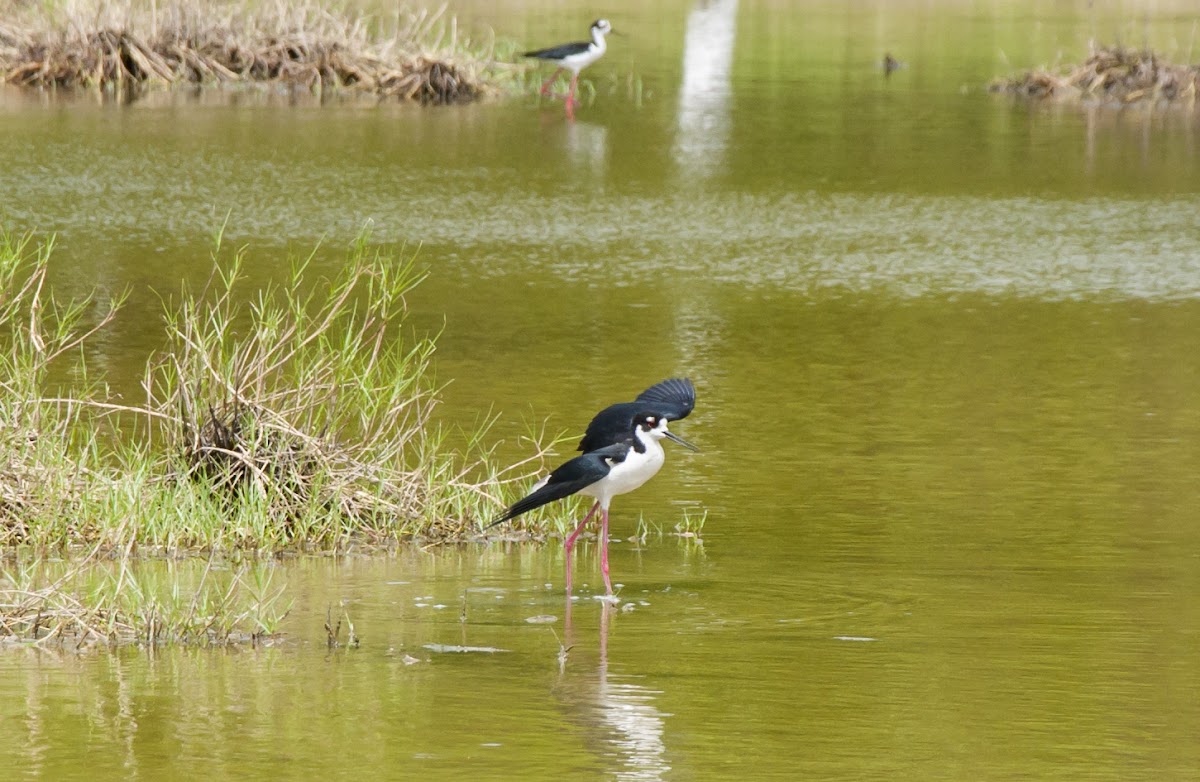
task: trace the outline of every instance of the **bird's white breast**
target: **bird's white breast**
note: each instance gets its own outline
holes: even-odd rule
[[[576,73],[595,62],[603,56],[606,50],[606,46],[602,37],[599,43],[594,43],[586,50],[580,53],[569,55],[563,58],[561,62],[562,66],[572,70]]]
[[[624,460],[614,465],[606,477],[581,492],[597,498],[604,502],[612,497],[630,492],[640,487],[656,474],[663,465],[665,456],[662,446],[657,440],[649,437],[642,437],[639,431],[639,437],[645,446],[644,453],[632,449]]]

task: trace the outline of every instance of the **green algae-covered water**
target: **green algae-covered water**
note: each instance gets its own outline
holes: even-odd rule
[[[1194,778],[1200,756],[1200,125],[1193,109],[1024,104],[985,93],[985,82],[1025,66],[1082,59],[1089,39],[1146,42],[1185,60],[1195,21],[1187,3],[786,3],[610,3],[603,11],[625,35],[589,73],[595,93],[573,123],[533,98],[433,109],[257,94],[155,94],[131,105],[0,92],[0,217],[7,228],[56,234],[55,286],[65,293],[131,288],[130,306],[88,359],[131,396],[159,335],[159,296],[207,275],[209,235],[224,223],[226,242],[251,247],[256,277],[322,241],[316,268],[338,262],[344,245],[369,221],[375,241],[417,249],[431,276],[410,300],[418,329],[438,332],[444,421],[468,425],[491,410],[503,453],[520,459],[530,421],[578,432],[595,410],[673,374],[693,377],[700,393],[696,413],[673,428],[704,450],[674,449],[654,482],[613,504],[615,608],[594,599],[600,581],[594,540],[580,548],[574,601],[564,596],[558,544],[473,544],[366,557],[292,559],[260,564],[292,602],[282,638],[265,648],[64,653],[22,648],[0,652],[0,777],[16,779],[721,779],[1110,780]],[[582,36],[596,11],[525,2],[460,6],[461,24],[538,46]],[[330,609],[352,618],[360,647],[327,650],[323,624]],[[676,523],[706,515],[699,540],[671,535]],[[907,65],[886,79],[878,63],[888,51]]]

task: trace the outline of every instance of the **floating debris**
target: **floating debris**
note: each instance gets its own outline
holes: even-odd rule
[[[1128,103],[1147,100],[1180,101],[1195,101],[1200,83],[1200,64],[1182,65],[1169,63],[1153,51],[1111,46],[1095,49],[1085,62],[1064,75],[1042,70],[1030,71],[1016,78],[995,80],[988,90],[1034,98],[1051,97],[1071,97]]]
[[[487,654],[508,652],[509,650],[493,647],[483,647],[429,643],[422,647],[436,653],[487,653]]]
[[[531,624],[548,624],[557,622],[558,620],[557,616],[553,615],[537,615],[535,616],[527,617],[524,621]]]
[[[833,640],[848,642],[875,642],[879,639],[871,637],[849,636],[834,636]]]

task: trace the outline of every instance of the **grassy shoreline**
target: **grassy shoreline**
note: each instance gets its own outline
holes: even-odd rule
[[[500,468],[485,440],[491,418],[467,432],[452,432],[431,422],[439,397],[430,372],[435,340],[415,335],[406,324],[406,297],[423,277],[412,256],[383,252],[362,235],[347,248],[345,261],[328,280],[312,269],[312,256],[294,258],[285,282],[248,291],[242,275],[246,250],[228,251],[215,241],[212,276],[202,290],[184,289],[164,302],[165,349],[147,358],[141,403],[128,404],[114,398],[87,365],[85,347],[119,317],[123,298],[60,300],[45,281],[54,243],[0,233],[0,558],[0,642],[66,646],[260,643],[270,639],[287,608],[259,569],[281,553],[334,553],[413,542],[451,542],[470,538],[543,466],[544,447],[519,464]],[[208,562],[202,578],[147,585],[130,564],[144,554]],[[213,569],[214,561],[250,563]],[[69,387],[59,387],[51,378],[71,378]]]
[[[406,540],[455,540],[470,535],[506,501],[507,485],[529,478],[541,465],[540,452],[517,466],[499,468],[484,440],[490,420],[469,432],[451,432],[431,422],[438,398],[431,371],[435,340],[415,335],[406,325],[406,297],[423,277],[412,256],[396,256],[372,247],[364,233],[347,249],[345,261],[329,280],[313,272],[310,257],[294,257],[285,282],[248,291],[242,273],[247,251],[226,251],[217,236],[211,278],[202,291],[183,290],[165,304],[166,348],[147,358],[140,404],[116,401],[86,365],[83,348],[118,316],[122,301],[60,301],[46,287],[46,273],[53,244],[0,235],[0,374],[0,548],[98,546],[109,550],[226,551],[337,550],[348,545],[385,545]],[[50,377],[72,377],[71,387],[51,389]]]
[[[215,0],[160,5],[129,0],[70,0],[27,3],[20,0],[0,0],[0,81],[26,87],[48,89],[91,88],[133,95],[150,88],[186,84],[200,85],[275,84],[317,92],[339,90],[431,104],[470,102],[499,92],[520,78],[523,68],[503,62],[512,59],[512,43],[475,42],[459,33],[455,19],[424,11],[377,17],[302,0],[266,5]]]

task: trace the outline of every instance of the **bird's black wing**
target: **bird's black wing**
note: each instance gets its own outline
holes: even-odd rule
[[[639,394],[635,402],[619,403],[609,406],[596,415],[589,424],[577,450],[587,453],[614,443],[632,443],[636,419],[640,415],[652,413],[671,420],[680,420],[690,414],[695,404],[695,388],[691,381],[685,378],[674,378],[657,383]]]
[[[574,494],[604,478],[612,468],[610,462],[623,461],[628,451],[628,446],[618,444],[587,453],[569,460],[554,470],[541,486],[508,508],[504,514],[489,524],[490,527],[512,519],[538,507]]]
[[[526,52],[521,56],[554,61],[560,60],[572,55],[582,54],[588,50],[591,44],[588,42],[574,42],[553,47]]]
[[[696,394],[694,384],[688,378],[672,378],[655,384],[641,393],[635,401],[671,420],[679,420],[688,416],[695,406]]]
[[[635,417],[643,410],[636,402],[612,404],[596,415],[589,424],[576,450],[588,453],[617,443],[632,444]]]

